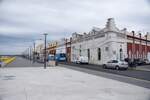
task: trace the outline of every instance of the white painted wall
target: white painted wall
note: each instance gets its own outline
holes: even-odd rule
[[[100,38],[87,41],[80,42],[72,44],[71,50],[72,48],[71,56],[72,54],[71,59],[71,61],[74,61],[80,54],[80,46],[81,48],[81,55],[84,56],[88,56],[87,51],[87,49],[90,49],[90,56],[89,63],[94,64],[102,64],[110,60],[115,59],[119,59],[120,54],[120,50],[122,47],[123,53],[123,58],[127,57],[127,49],[126,38],[121,38],[117,37],[116,33],[114,32],[107,32],[109,33],[105,33],[105,37]],[[98,60],[98,48],[101,48],[101,60]],[[106,48],[108,48],[108,51],[106,51]]]

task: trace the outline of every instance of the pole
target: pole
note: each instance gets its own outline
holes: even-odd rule
[[[139,58],[142,58],[142,54],[143,56],[142,51],[142,44],[141,37],[141,33],[139,33],[140,40],[139,49]]]
[[[30,60],[30,46],[28,49],[28,60]]]
[[[148,53],[147,50],[147,38],[148,32],[145,36],[146,40],[146,45],[145,49],[146,55],[146,60],[147,58]]]
[[[34,43],[33,46],[34,44],[33,56],[33,64],[35,61],[35,41]]]
[[[30,60],[31,62],[31,57],[32,47],[30,45]]]
[[[47,63],[46,59],[47,61],[46,49],[46,40],[47,42],[46,38],[47,40],[47,35],[49,34],[46,33],[42,34],[45,36],[45,43],[44,56],[45,56],[44,61],[44,69],[46,69],[46,61]]]
[[[134,31],[132,31],[133,35],[133,39],[132,50],[132,62],[134,60],[135,56],[135,41],[134,37],[135,39],[135,35]]]

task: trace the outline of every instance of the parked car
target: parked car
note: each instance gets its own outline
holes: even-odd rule
[[[135,62],[128,58],[123,59],[126,60],[124,61],[128,63],[128,67],[132,67],[132,68],[137,66],[136,62]]]
[[[136,63],[136,65],[144,65],[145,63],[145,61],[141,59],[134,59],[134,63]]]
[[[84,56],[80,56],[76,58],[78,59],[75,60],[75,63],[80,64],[88,64],[89,62],[88,61],[88,57]]]
[[[59,53],[55,55],[55,60],[58,62],[65,62],[67,60],[66,55],[65,53]]]
[[[144,59],[144,63],[147,65],[150,64],[150,61],[148,59]]]
[[[55,56],[53,54],[49,54],[51,55],[48,55],[48,61],[50,61],[55,60]]]
[[[103,64],[103,68],[115,68],[116,70],[123,69],[128,69],[128,63],[124,61],[115,60],[111,60],[107,62],[108,63]]]

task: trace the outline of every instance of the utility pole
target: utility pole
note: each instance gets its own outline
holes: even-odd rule
[[[32,46],[30,46],[30,60],[31,62],[32,50]]]
[[[33,53],[33,64],[35,61],[35,40],[33,44],[33,50],[34,48]]]
[[[44,69],[46,69],[47,56],[46,49],[46,43],[47,45],[46,40],[47,42],[46,38],[47,40],[47,35],[49,34],[45,33],[43,34],[45,37],[45,43],[44,56],[45,56],[44,61]]]
[[[145,50],[146,54],[145,52],[146,56],[146,60],[147,58],[148,53],[147,50],[147,40],[148,32],[145,36],[146,40],[146,45]]]
[[[28,58],[30,61],[30,46],[28,49]]]
[[[139,33],[140,42],[139,47],[139,56],[138,54],[139,58],[142,58],[143,60],[142,55],[143,55],[142,52],[142,42],[141,37],[141,33]]]
[[[132,31],[133,35],[133,39],[132,50],[132,61],[134,61],[135,57],[135,33],[136,32]]]

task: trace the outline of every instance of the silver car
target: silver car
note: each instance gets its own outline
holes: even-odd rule
[[[103,68],[115,68],[116,70],[123,69],[128,69],[128,63],[124,61],[112,60],[108,61],[107,63],[103,64]]]

